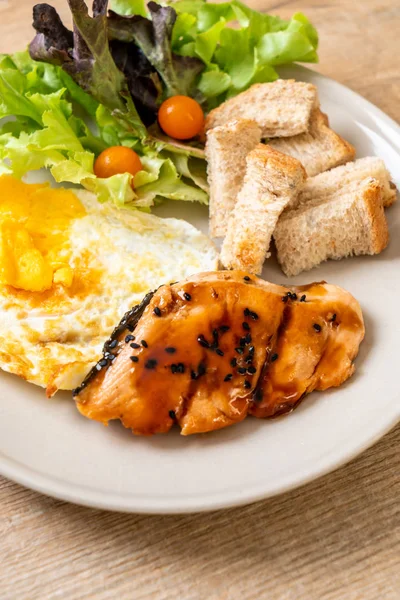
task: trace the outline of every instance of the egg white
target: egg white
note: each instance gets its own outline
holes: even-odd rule
[[[87,211],[86,215],[73,221],[69,229],[70,265],[74,270],[84,268],[88,278],[79,295],[59,286],[57,296],[48,301],[46,296],[39,300],[34,293],[21,293],[8,286],[0,286],[0,367],[4,370],[16,374],[33,383],[47,388],[49,397],[59,389],[74,389],[99,357],[104,343],[125,312],[140,301],[146,293],[162,284],[178,281],[197,272],[214,270],[218,268],[218,252],[210,240],[186,221],[171,218],[163,219],[157,216],[98,203],[97,198],[88,192],[78,191],[77,195]]]

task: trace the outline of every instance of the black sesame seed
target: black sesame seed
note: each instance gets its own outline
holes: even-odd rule
[[[99,367],[103,367],[107,366],[108,362],[105,358],[104,358],[100,360],[98,364],[101,366]]]
[[[169,412],[169,417],[173,420],[177,419],[176,418],[176,414],[175,411],[171,410]]]
[[[245,331],[250,331],[250,327],[248,323],[247,322],[243,322],[242,325],[243,329],[247,330]]]
[[[255,350],[255,347],[254,346],[250,346],[248,349],[249,355],[253,355]]]
[[[146,341],[145,340],[141,340],[141,345],[146,348],[148,348],[148,345]]]
[[[146,369],[153,370],[156,368],[157,364],[157,360],[153,359],[150,359],[146,361],[145,366]]]
[[[251,311],[247,308],[245,308],[243,312],[244,312],[244,316],[248,317],[249,315],[250,317]]]
[[[279,355],[276,353],[274,353],[271,357],[270,362],[274,362],[278,359]]]
[[[320,324],[315,323],[314,322],[313,327],[317,333],[321,332],[322,328]]]
[[[188,301],[190,301],[192,298],[190,294],[186,292],[183,295],[185,300]]]
[[[209,343],[204,337],[204,335],[200,334],[197,339],[198,343],[203,347],[205,348],[209,348],[210,347]]]
[[[160,308],[159,307],[155,307],[153,310],[153,312],[156,316],[160,317],[162,313],[161,312]]]
[[[246,344],[250,344],[252,341],[252,337],[250,333],[248,333],[245,337]]]
[[[218,347],[218,343],[219,333],[217,329],[214,329],[212,333],[214,342],[213,341],[213,346],[214,348]]]
[[[258,314],[256,312],[252,312],[251,311],[250,316],[253,320],[258,320],[259,318]]]
[[[224,382],[228,382],[232,380],[233,375],[230,373],[226,375],[224,379]]]
[[[219,327],[219,329],[221,333],[225,333],[230,330],[230,327],[226,325],[223,325]]]
[[[230,364],[232,367],[236,367],[237,363],[237,359],[236,358],[232,358],[230,362]]]
[[[140,345],[134,342],[130,344],[130,347],[134,349],[139,349],[140,347]]]
[[[108,344],[108,346],[110,349],[114,349],[117,345],[118,344],[118,340],[113,340],[112,342]]]
[[[177,365],[175,364],[171,364],[171,366],[170,366],[172,374],[176,374],[177,372]]]
[[[215,350],[217,355],[222,356],[220,357],[224,356],[224,352],[219,348],[218,348]]]
[[[287,297],[289,296],[283,296],[282,298],[282,302],[285,303],[287,303],[289,298]]]
[[[177,368],[177,373],[183,374],[185,371],[185,365],[182,363],[178,363]]]
[[[198,376],[196,372],[192,370],[191,373],[191,378],[192,380],[196,380],[198,377]]]
[[[257,389],[254,395],[254,401],[257,402],[261,402],[263,398],[263,392],[261,388]]]
[[[246,345],[246,337],[241,337],[239,341],[240,346],[242,347]]]
[[[246,368],[242,367],[239,367],[238,369],[238,373],[243,375],[244,374],[246,373]]]
[[[174,347],[167,347],[165,348],[165,352],[166,352],[170,354],[172,354],[176,352],[176,348]]]
[[[205,367],[204,363],[200,362],[198,366],[197,372],[198,370],[198,376],[201,376],[205,374],[206,372],[206,365]]]
[[[247,380],[245,380],[244,383],[244,387],[247,389],[251,388],[251,383]]]
[[[135,338],[136,337],[130,334],[125,337],[125,343],[129,343],[129,342],[134,340]]]
[[[249,276],[245,276],[243,277],[244,281],[248,282],[252,280],[251,279]]]
[[[245,361],[247,363],[245,364],[250,364],[252,363],[254,358],[253,355],[248,355]]]
[[[292,300],[297,300],[298,297],[296,293],[292,293],[291,296]]]
[[[134,326],[132,324],[128,324],[126,328],[129,330],[127,331],[133,332],[134,330]]]
[[[242,347],[239,347],[235,348],[235,350],[238,354],[242,355],[244,353],[244,349]]]
[[[301,296],[300,301],[301,302],[305,302],[306,300],[306,296],[305,294]]]
[[[255,374],[257,371],[256,367],[252,366],[250,366],[249,368],[248,366],[247,372],[250,374]]]
[[[138,362],[139,360],[140,359],[136,356],[131,356],[130,359],[132,362]]]
[[[330,320],[331,323],[332,321],[332,323],[336,321],[337,316],[335,312],[335,315],[334,313]]]

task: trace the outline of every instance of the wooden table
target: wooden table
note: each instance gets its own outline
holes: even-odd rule
[[[152,517],[116,514],[82,508],[45,497],[0,478],[0,600],[90,599],[181,600],[400,600],[400,426],[373,448],[344,468],[296,491],[248,507],[192,516]],[[313,20],[321,35],[321,63],[315,68],[356,90],[382,108],[395,119],[400,120],[400,75],[399,71],[400,5],[397,0],[332,0],[328,3],[315,0],[276,2],[272,0],[252,0],[252,6],[287,16],[301,9]],[[31,0],[0,0],[0,52],[17,50],[30,40]],[[53,2],[65,16],[65,2],[58,0]]]

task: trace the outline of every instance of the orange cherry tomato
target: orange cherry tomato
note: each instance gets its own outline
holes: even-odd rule
[[[143,169],[142,164],[138,154],[131,149],[123,146],[112,146],[101,152],[95,161],[94,166],[94,172],[97,177],[102,178],[107,178],[117,174],[129,173],[133,175]]]
[[[158,113],[158,119],[161,129],[168,135],[173,138],[180,140],[186,140],[194,137],[202,131],[204,123],[204,114],[200,105],[193,99],[186,96],[178,95],[165,100],[160,107]]]

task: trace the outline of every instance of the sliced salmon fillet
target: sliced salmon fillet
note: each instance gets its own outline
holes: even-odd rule
[[[355,369],[353,362],[358,353],[359,346],[364,336],[363,318],[359,304],[350,294],[341,288],[324,283],[301,287],[293,288],[288,299],[281,324],[271,352],[265,364],[258,388],[258,394],[250,408],[250,413],[261,418],[276,416],[292,411],[305,395],[315,390],[323,390],[340,385],[352,375]]]
[[[240,271],[227,271],[199,274],[177,284],[162,286],[155,292],[146,296],[141,305],[127,313],[104,346],[104,355],[74,394],[78,409],[84,416],[107,424],[111,420],[118,419],[136,434],[147,435],[166,432],[177,422],[183,435],[206,432],[225,427],[243,420],[248,413],[260,418],[276,416],[292,410],[307,393],[339,385],[353,374],[353,363],[364,335],[363,317],[358,303],[348,292],[336,286],[320,283],[293,289],[269,283]]]

